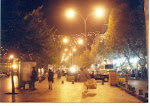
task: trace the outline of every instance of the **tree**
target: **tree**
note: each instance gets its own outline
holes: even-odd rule
[[[91,59],[92,61],[92,59],[90,55],[90,51],[89,50],[85,50],[80,56],[80,62],[79,60],[80,66],[81,67],[89,67],[92,63]]]
[[[113,8],[110,15],[109,20],[108,29],[106,33],[106,39],[105,44],[107,49],[112,51],[117,55],[118,53],[121,57],[123,55],[127,60],[131,68],[133,68],[131,63],[130,60],[131,57],[135,57],[136,56],[136,52],[139,51],[137,46],[143,45],[140,47],[144,49],[142,50],[145,50],[145,43],[144,45],[145,39],[145,31],[143,27],[143,24],[140,23],[143,22],[143,18],[138,17],[139,14],[136,9],[134,10],[132,10],[130,9],[128,4],[124,3],[122,4],[116,8]],[[142,54],[142,52],[139,53]]]
[[[49,26],[44,19],[43,14],[41,11],[41,10],[43,6],[41,6],[34,10],[30,13],[24,17],[25,23],[27,23],[27,26],[25,28],[24,38],[20,41],[20,49],[21,53],[25,52],[27,55],[26,54],[26,59],[32,59],[37,61],[39,66],[39,67],[46,66],[49,64],[51,64],[56,63],[57,59],[58,54],[59,56],[57,41],[54,41],[54,36],[53,36],[56,31],[54,28]]]
[[[58,63],[59,60],[57,59],[60,57],[59,50],[59,46],[58,46],[60,42],[58,42],[56,41],[60,39],[54,39],[54,35],[56,31],[57,30],[53,27],[50,27],[44,19],[42,10],[43,6],[41,6],[36,9],[35,9],[30,13],[29,13],[23,18],[19,17],[22,18],[17,22],[19,23],[17,27],[16,23],[14,27],[15,30],[13,30],[9,33],[8,34],[9,30],[6,31],[8,32],[4,32],[3,39],[3,46],[7,48],[10,51],[8,52],[13,51],[13,53],[16,53],[21,60],[34,60],[37,62],[37,66],[40,67],[47,67],[48,64],[53,64]],[[9,36],[12,36],[12,39],[10,39],[11,37]]]

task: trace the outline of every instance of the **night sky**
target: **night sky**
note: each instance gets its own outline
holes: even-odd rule
[[[44,15],[47,21],[50,26],[55,26],[55,27],[58,31],[57,30],[57,34],[79,34],[84,32],[84,27],[83,20],[78,16],[71,20],[66,18],[65,15],[65,11],[70,8],[72,8],[76,10],[79,13],[86,17],[87,14],[91,13],[91,12],[95,6],[101,7],[105,8],[106,12],[105,16],[104,18],[96,19],[97,18],[90,16],[87,22],[87,32],[100,31],[103,33],[106,29],[106,27],[104,24],[108,22],[108,19],[110,11],[111,8],[116,6],[123,1],[128,2],[130,3],[132,8],[134,8],[137,4],[138,6],[138,0],[1,0],[2,4],[2,29],[6,29],[8,24],[9,24],[7,20],[12,19],[10,18],[15,18],[13,11],[21,11],[25,14],[22,17],[29,12],[33,11],[32,10],[37,8],[42,5],[44,6],[43,11],[45,15]],[[19,1],[19,6],[15,4]]]

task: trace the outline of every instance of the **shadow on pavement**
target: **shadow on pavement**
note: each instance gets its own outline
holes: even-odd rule
[[[96,93],[89,93],[85,95],[82,95],[82,98],[91,97],[97,96],[96,95]]]
[[[15,93],[13,94],[11,93],[6,93],[4,94],[9,94],[10,95],[11,94],[12,96],[12,102],[16,102],[16,100],[15,95],[19,93]]]
[[[12,94],[12,102],[16,102],[15,95],[16,94]]]

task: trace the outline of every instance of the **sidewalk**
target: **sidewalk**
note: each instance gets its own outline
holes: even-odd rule
[[[139,79],[141,80],[137,79],[139,80],[129,80],[128,83],[130,85],[133,87],[135,87],[136,93],[138,96],[139,94],[139,90],[142,89],[143,91],[143,95],[140,96],[145,97],[145,93],[148,93],[148,87],[147,89],[148,85],[148,80]]]
[[[2,86],[1,87],[0,102],[51,102],[64,103],[69,102],[74,103],[78,102],[79,103],[141,103],[143,102],[130,95],[118,88],[114,86],[110,86],[109,83],[105,83],[104,85],[101,85],[101,83],[97,83],[97,89],[92,90],[90,89],[88,94],[86,95],[88,96],[82,96],[82,88],[83,84],[79,82],[75,82],[73,85],[71,82],[66,81],[66,78],[64,77],[60,79],[55,78],[54,80],[53,89],[52,91],[48,89],[48,82],[46,78],[42,83],[36,82],[36,86],[37,90],[33,91],[29,90],[15,90],[20,94],[16,94],[13,96],[10,94],[4,94],[12,91],[8,91],[8,89],[4,89],[7,84]],[[64,80],[64,84],[61,84],[62,79]],[[2,83],[3,80],[0,79]]]

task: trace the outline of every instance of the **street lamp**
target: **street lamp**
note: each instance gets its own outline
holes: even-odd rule
[[[76,13],[72,10],[68,10],[66,14],[67,17],[69,18],[73,18],[75,14]]]
[[[64,38],[63,41],[64,43],[68,43],[69,42],[68,38]]]
[[[89,14],[88,13],[87,17],[83,17],[81,14],[77,13],[76,13],[72,10],[68,10],[66,15],[68,18],[72,18],[76,15],[74,14],[78,14],[83,20],[84,24],[84,33],[86,37],[87,27],[87,21],[89,16],[93,14],[93,13]],[[96,8],[95,13],[94,11],[94,14],[98,17],[102,16],[104,13],[103,9],[99,8]],[[86,44],[86,48],[87,50],[87,46]]]
[[[72,54],[73,53],[68,54],[71,56]]]
[[[66,53],[63,53],[63,57],[65,54]]]
[[[81,39],[79,39],[78,42],[78,44],[81,44],[79,45],[83,44],[83,40]]]
[[[95,11],[95,15],[98,17],[100,17],[104,15],[104,10],[101,8],[96,8]]]
[[[16,69],[18,67],[16,66],[18,65],[14,64],[12,65],[13,69]]]
[[[10,57],[8,58],[13,59],[14,57],[14,55],[10,55]]]
[[[66,51],[68,51],[67,47],[65,50]]]
[[[72,51],[75,52],[76,50],[76,48],[73,48]]]
[[[11,75],[12,87],[12,94],[15,94],[15,89],[13,76],[13,67],[15,67],[13,64],[11,67]],[[10,55],[9,57],[11,61],[12,65],[13,63],[13,61],[14,55]]]

